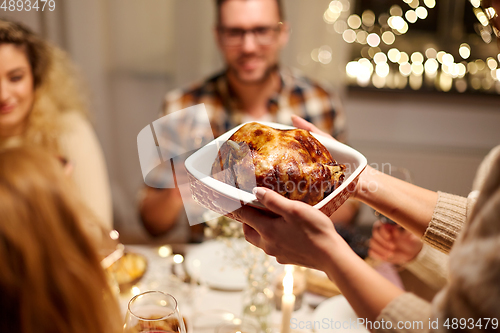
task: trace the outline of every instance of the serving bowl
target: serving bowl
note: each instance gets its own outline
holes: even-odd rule
[[[185,160],[185,165],[190,185],[190,190],[193,198],[197,203],[206,208],[234,219],[239,220],[227,207],[239,207],[243,205],[248,205],[258,209],[267,210],[257,199],[254,194],[239,189],[233,186],[214,179],[211,175],[212,165],[222,144],[228,140],[244,123],[230,130],[198,150]],[[346,165],[344,182],[330,194],[313,207],[330,216],[350,197],[354,190],[361,173],[367,165],[367,160],[361,153],[350,147],[331,138],[311,133],[320,142],[328,149],[332,156],[338,163]],[[295,129],[291,126],[268,122],[257,122],[276,129]]]

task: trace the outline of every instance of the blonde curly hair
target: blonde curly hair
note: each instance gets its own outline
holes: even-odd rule
[[[23,134],[25,144],[43,147],[60,154],[60,148],[57,140],[61,133],[65,130],[61,124],[59,116],[66,112],[78,112],[86,116],[88,116],[86,98],[74,67],[65,53],[58,48],[45,41],[22,24],[0,18],[0,44],[13,44],[23,49],[29,61],[34,79],[34,100],[27,124],[26,130]]]

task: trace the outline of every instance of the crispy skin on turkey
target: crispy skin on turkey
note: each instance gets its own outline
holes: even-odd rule
[[[299,129],[287,130],[279,130],[254,122],[245,125],[236,132],[221,146],[218,154],[212,166],[212,176],[218,180],[249,192],[256,186],[269,188],[290,199],[299,200],[314,206],[343,182],[345,166],[337,163],[326,148],[306,130]]]

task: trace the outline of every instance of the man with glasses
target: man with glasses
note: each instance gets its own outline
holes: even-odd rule
[[[295,114],[312,122],[322,130],[331,134],[342,142],[345,138],[345,120],[340,103],[336,96],[318,84],[289,69],[281,68],[279,64],[280,51],[287,44],[289,37],[289,25],[284,21],[282,0],[216,0],[217,12],[216,41],[225,62],[225,70],[198,84],[186,89],[176,90],[165,95],[164,115],[204,102],[215,138],[241,123],[255,120],[291,124],[291,116]],[[153,235],[163,234],[175,225],[179,213],[183,210],[181,197],[175,189],[159,190],[147,187],[143,193],[141,204],[141,217],[147,230]],[[178,128],[179,136],[188,135],[194,128]],[[344,208],[347,212],[347,220],[353,215],[352,209]]]

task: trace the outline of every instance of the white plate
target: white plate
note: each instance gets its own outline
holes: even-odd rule
[[[186,170],[206,186],[235,200],[258,207],[263,207],[253,194],[224,183],[211,177],[211,167],[217,155],[219,147],[225,142],[241,127],[246,124],[242,124],[227,132],[198,150],[185,160],[185,164]],[[343,183],[324,199],[313,207],[320,209],[332,200],[338,195],[360,174],[367,164],[366,158],[360,153],[352,148],[333,139],[312,133],[312,135],[326,147],[330,152],[332,156],[338,163],[346,165],[346,178]],[[258,122],[276,129],[294,129],[294,127],[276,123],[264,122]]]
[[[353,333],[368,333],[369,331],[362,325],[356,326],[350,326],[351,322],[357,323],[358,317],[346,299],[343,295],[337,295],[321,303],[316,309],[313,314],[313,318],[314,322],[319,322],[321,327],[316,327],[313,331],[320,333],[346,332]]]
[[[232,262],[227,254],[231,249],[224,243],[220,241],[207,241],[191,249],[186,256],[186,269],[189,275],[200,278],[200,282],[207,284],[211,288],[223,290],[242,290],[246,287],[247,279],[243,269],[235,267],[235,263]],[[240,242],[246,242],[243,238]]]

